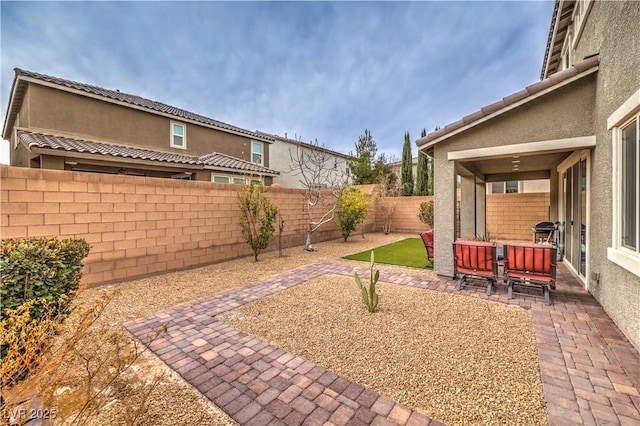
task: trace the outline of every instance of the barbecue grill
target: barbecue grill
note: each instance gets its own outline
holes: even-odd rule
[[[558,225],[559,224],[547,221],[542,221],[537,223],[532,227],[533,237],[533,243],[540,241],[539,238],[544,240],[544,242],[556,244],[557,238]]]

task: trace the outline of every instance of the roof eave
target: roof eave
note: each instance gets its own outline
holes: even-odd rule
[[[16,75],[13,82],[9,99],[7,107],[7,111],[5,117],[2,134],[3,139],[8,140],[9,138],[10,129],[13,127],[15,121],[15,117],[11,118],[17,108],[19,111],[19,105],[17,106],[15,105],[17,101],[16,98],[16,92],[22,76]],[[18,103],[21,104],[23,99],[21,96]]]
[[[180,169],[201,170],[203,166],[194,164],[153,160],[137,159],[106,154],[81,153],[76,151],[72,151],[60,149],[46,148],[38,146],[27,146],[28,149],[35,154],[43,154],[47,155],[69,157],[69,159],[74,159],[97,160],[110,163],[119,163],[129,165],[151,166],[160,169]]]
[[[253,175],[266,176],[277,177],[280,173],[275,171],[271,172],[265,171],[263,172],[246,170],[217,166],[205,165],[204,168],[206,170],[223,171],[237,174],[241,173],[242,174]]]
[[[439,136],[435,138],[431,134],[426,136],[417,140],[416,144],[420,150],[426,150],[447,139],[494,118],[556,90],[598,71],[600,65],[596,65],[583,70],[568,78],[562,80],[528,96],[494,111],[474,121],[466,123],[460,120],[452,125],[445,126],[445,132]],[[450,132],[446,132],[448,126],[454,127]],[[547,84],[548,79],[536,84]],[[490,105],[482,109],[490,108]],[[553,81],[553,76],[550,80]]]

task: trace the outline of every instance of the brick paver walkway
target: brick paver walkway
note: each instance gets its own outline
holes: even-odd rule
[[[141,340],[147,343],[154,330],[167,325],[167,333],[149,344],[149,348],[174,370],[239,423],[244,425],[309,424],[361,425],[366,424],[435,425],[439,423],[388,398],[308,361],[239,331],[217,320],[218,314],[325,274],[366,275],[369,269],[320,262],[241,288],[222,293],[127,323],[124,327]],[[541,299],[518,296],[509,301],[506,296],[506,286],[499,286],[489,298],[483,288],[465,288],[457,293],[494,301],[515,304],[531,309],[540,360],[540,369],[549,425],[640,424],[640,356],[598,304],[569,273],[561,268],[558,289],[552,293],[552,306],[545,306]],[[454,293],[454,282],[381,271],[380,281]]]

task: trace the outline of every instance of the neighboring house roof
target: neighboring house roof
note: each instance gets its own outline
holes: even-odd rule
[[[91,154],[127,159],[145,160],[165,163],[170,166],[189,165],[205,168],[220,169],[255,173],[276,176],[280,172],[224,154],[215,152],[199,156],[163,152],[140,148],[134,148],[111,144],[32,132],[18,130],[17,135],[20,141],[24,143],[29,149],[38,148],[72,153]]]
[[[301,146],[320,151],[330,154],[334,156],[339,157],[346,159],[352,158],[352,156],[345,154],[311,143],[309,143],[286,137],[287,136],[283,137],[275,134],[271,134],[259,131],[255,132],[271,139],[289,143],[294,144],[300,144]]]
[[[15,75],[3,130],[3,136],[6,140],[8,130],[13,126],[24,92],[27,82],[33,82],[55,87],[64,90],[96,97],[108,102],[123,104],[140,109],[173,117],[179,119],[186,120],[223,131],[246,136],[269,142],[274,141],[265,134],[260,134],[221,122],[216,120],[156,101],[114,90],[99,87],[30,71],[14,68]]]
[[[419,147],[428,147],[489,119],[504,113],[518,106],[535,99],[539,96],[592,73],[598,70],[599,60],[598,55],[594,55],[574,64],[572,67],[556,73],[541,81],[528,86],[524,89],[505,97],[501,100],[484,107],[477,111],[453,123],[447,125],[442,128],[419,139],[416,143]]]

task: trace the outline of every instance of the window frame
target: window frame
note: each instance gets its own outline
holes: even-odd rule
[[[218,173],[213,173],[211,176],[211,182],[215,183],[224,184],[242,185],[253,184],[258,184],[263,185],[264,183],[262,176],[256,176],[248,177],[230,174]],[[217,178],[223,178],[228,180],[225,182],[216,182],[215,179]]]
[[[187,128],[186,124],[174,121],[170,121],[170,147],[180,149],[187,149]],[[174,126],[181,126],[183,131],[183,135],[177,135],[174,131]],[[182,145],[175,144],[174,136],[178,136],[182,137]]]
[[[607,120],[607,128],[612,131],[612,246],[607,248],[607,258],[619,266],[640,277],[640,218],[636,218],[636,250],[622,245],[623,199],[623,171],[622,130],[635,123],[636,129],[636,179],[639,179],[640,171],[640,88],[622,104]],[[636,212],[640,212],[640,181],[636,185]]]
[[[254,164],[260,165],[264,166],[264,143],[252,140],[251,143],[251,162]],[[259,155],[260,157],[260,162],[258,162],[254,161],[254,155]],[[260,151],[259,153],[254,151],[254,146],[258,146],[260,147]]]

